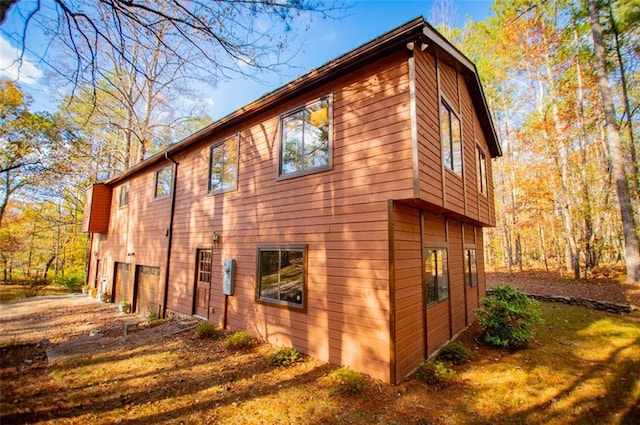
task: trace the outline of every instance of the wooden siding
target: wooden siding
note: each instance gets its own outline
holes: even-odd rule
[[[424,303],[422,268],[422,245],[420,217],[420,210],[394,202],[393,215],[394,260],[395,284],[395,343],[396,375],[398,379],[402,379],[421,363],[425,356]]]
[[[416,69],[416,103],[418,138],[417,151],[419,171],[418,175],[419,193],[420,198],[432,204],[439,206],[444,206],[442,165],[442,156],[440,138],[439,105],[435,57],[430,54],[422,54],[416,51],[415,55]]]
[[[111,203],[112,191],[111,187],[104,184],[95,184],[87,189],[86,195],[85,208],[83,216],[82,229],[83,232],[99,233],[107,233],[109,226],[111,207]]]
[[[136,265],[145,265],[160,268],[160,285],[164,285],[164,274],[166,263],[167,244],[168,240],[170,197],[154,200],[155,174],[158,169],[168,166],[168,162],[158,167],[144,171],[129,180],[113,188],[111,196],[111,209],[108,235],[102,235],[97,257],[102,262],[108,283],[108,291],[113,292],[114,267],[116,262],[130,263],[132,268]],[[129,185],[129,201],[127,206],[123,207],[119,206],[120,189],[124,184]],[[130,272],[128,285],[132,288],[135,274],[134,269]],[[157,304],[162,304],[160,299]]]
[[[447,341],[451,338],[450,311],[450,297],[434,305],[427,306],[426,316],[427,330],[427,356],[431,354]],[[423,247],[427,248],[432,248],[447,247],[447,222],[444,217],[434,214],[423,212]],[[448,259],[450,265],[452,253],[448,250]],[[449,274],[451,272],[449,267]]]
[[[291,345],[318,358],[337,364],[347,364],[381,379],[389,380],[389,312],[388,198],[412,196],[411,142],[406,54],[401,52],[367,68],[366,72],[343,77],[331,85],[313,90],[297,101],[282,104],[280,108],[201,143],[175,157],[179,163],[170,280],[167,309],[182,314],[192,314],[196,247],[210,247],[213,230],[220,236],[220,243],[214,248],[209,320],[219,325],[224,322],[224,299],[221,293],[221,263],[228,258],[236,259],[235,294],[228,299],[226,323],[230,329],[244,329],[276,345]],[[333,170],[289,179],[278,179],[279,114],[327,94],[333,94]],[[308,271],[306,285],[307,311],[303,312],[255,302],[256,286],[256,247],[260,244],[306,244]],[[238,189],[217,195],[207,195],[209,146],[233,134],[240,134]]]
[[[416,102],[418,138],[416,154],[418,158],[418,195],[420,200],[437,207],[441,207],[468,219],[486,225],[495,225],[490,152],[480,125],[478,115],[474,108],[470,89],[462,74],[458,73],[453,67],[441,60],[437,60],[433,52],[427,50],[423,52],[415,51],[416,77]],[[463,146],[463,169],[461,174],[453,172],[442,165],[439,112],[440,99],[442,95],[461,121],[461,131]],[[479,194],[477,186],[476,153],[476,145],[481,147],[487,156],[488,191],[487,195]]]
[[[462,223],[449,219],[447,223],[448,239],[449,282],[451,319],[451,324],[452,336],[463,330],[466,326],[466,308],[465,295],[466,287],[464,277],[464,254],[462,234]]]

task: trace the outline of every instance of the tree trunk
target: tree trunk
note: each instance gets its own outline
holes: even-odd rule
[[[602,37],[602,31],[597,6],[597,0],[589,0],[589,8],[596,61],[596,68],[606,123],[606,132],[618,199],[624,238],[624,251],[626,263],[626,275],[628,283],[640,283],[640,256],[638,239],[628,183],[624,165],[624,160],[621,148],[620,136],[614,110],[614,105],[606,69],[605,49]]]

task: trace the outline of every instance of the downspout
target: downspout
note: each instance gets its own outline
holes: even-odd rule
[[[170,213],[167,234],[167,251],[165,271],[165,277],[163,293],[163,300],[161,317],[165,319],[166,315],[168,298],[169,280],[171,258],[173,227],[176,194],[177,172],[179,163],[169,156],[168,152],[165,152],[164,157],[173,164],[172,183],[171,192]]]

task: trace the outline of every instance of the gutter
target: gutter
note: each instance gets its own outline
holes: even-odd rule
[[[169,279],[172,247],[173,227],[176,197],[177,175],[178,167],[179,163],[169,156],[169,152],[168,151],[164,153],[164,158],[173,164],[170,211],[169,221],[167,231],[167,254],[165,264],[165,276],[163,292],[163,299],[161,317],[165,318],[166,316],[168,297]]]

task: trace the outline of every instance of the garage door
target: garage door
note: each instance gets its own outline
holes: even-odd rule
[[[143,266],[136,266],[136,293],[134,309],[137,314],[146,316],[152,313],[159,313],[158,308],[159,277],[160,273],[159,267]]]
[[[114,295],[113,299],[115,303],[119,303],[121,301],[125,301],[130,302],[131,298],[130,283],[129,275],[130,269],[130,264],[126,263],[117,262],[115,263],[114,286]]]

